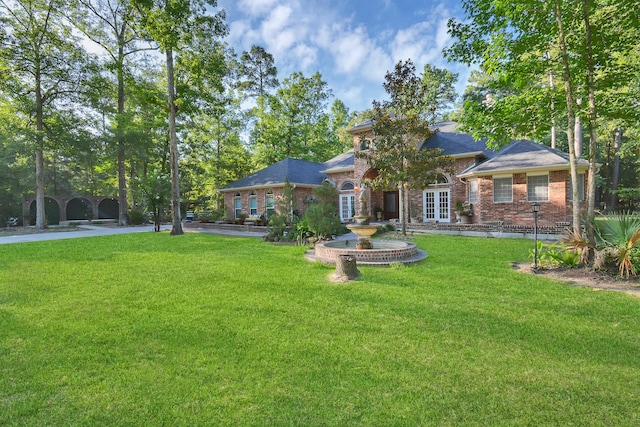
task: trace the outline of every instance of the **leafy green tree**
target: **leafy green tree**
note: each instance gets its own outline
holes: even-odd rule
[[[140,193],[140,199],[143,200],[148,210],[153,213],[154,223],[154,230],[159,233],[161,220],[164,210],[169,206],[171,198],[171,179],[169,175],[158,170],[154,170],[141,177],[137,178],[137,189]]]
[[[167,85],[168,117],[171,180],[172,184],[172,235],[180,235],[184,233],[181,224],[180,201],[179,153],[176,119],[179,104],[184,109],[191,107],[186,100],[197,92],[190,85],[177,86],[180,90],[176,99],[176,73],[174,52],[178,53],[178,60],[182,69],[198,83],[216,74],[206,71],[211,64],[219,65],[214,54],[210,55],[215,49],[215,40],[226,34],[225,15],[224,9],[212,15],[206,9],[216,7],[216,0],[198,0],[194,1],[180,0],[136,0],[136,4],[141,12],[145,30],[164,52],[166,61]]]
[[[72,96],[80,92],[80,84],[86,80],[87,57],[72,29],[66,22],[61,14],[67,5],[59,0],[0,0],[0,12],[4,28],[2,48],[0,50],[0,61],[5,69],[2,78],[2,90],[15,106],[25,124],[24,129],[28,129],[27,140],[35,156],[36,228],[41,229],[46,228],[44,206],[44,160],[46,147],[55,147],[56,142],[50,133],[50,124],[62,109],[73,109]]]
[[[423,189],[430,183],[434,182],[442,173],[452,171],[453,159],[442,154],[442,149],[421,149],[421,142],[431,135],[429,118],[434,117],[431,108],[423,102],[428,88],[425,81],[416,76],[415,67],[411,61],[397,63],[393,71],[386,73],[384,87],[389,97],[388,101],[373,101],[373,144],[370,150],[359,151],[357,155],[366,159],[368,163],[379,174],[368,183],[374,189],[398,188],[400,196],[402,232],[406,234],[407,213],[406,209],[408,189]]]
[[[436,121],[442,120],[444,112],[452,106],[456,99],[457,95],[454,86],[458,78],[458,74],[452,72],[446,69],[442,69],[426,64],[421,75],[423,83],[426,88],[424,102],[430,108],[430,112],[432,116],[431,120]]]
[[[77,6],[71,16],[77,27],[88,38],[102,48],[106,55],[105,68],[115,76],[115,111],[111,117],[115,139],[117,146],[117,159],[119,210],[118,225],[127,225],[127,214],[126,155],[126,146],[130,141],[128,125],[130,118],[125,109],[126,95],[125,86],[127,75],[133,75],[134,64],[129,60],[131,56],[141,51],[152,49],[151,47],[142,45],[137,26],[140,20],[138,11],[129,0],[76,0]],[[96,91],[101,92],[111,89],[110,80],[99,78],[97,82]]]
[[[291,230],[295,229],[299,219],[296,211],[297,201],[294,187],[290,183],[286,177],[285,182],[283,187],[282,194],[275,198],[275,204],[276,212],[269,217],[269,221],[267,229],[269,238],[276,240],[283,238],[287,229]],[[290,233],[288,237],[292,238],[294,234]]]
[[[269,53],[261,46],[253,45],[249,52],[244,51],[241,56],[238,71],[240,78],[239,87],[247,96],[254,97],[262,97],[268,94],[270,89],[278,88],[279,83],[277,77],[277,69],[275,65],[273,56]]]
[[[20,195],[32,188],[33,162],[25,143],[22,129],[23,123],[18,117],[15,111],[9,103],[2,95],[2,91],[0,89],[0,164],[4,165],[0,169],[0,227],[4,227],[10,217],[20,218],[22,214]]]
[[[331,105],[330,116],[330,133],[329,138],[334,138],[335,141],[330,143],[330,147],[335,147],[335,149],[330,150],[329,155],[337,155],[353,148],[353,136],[346,131],[354,126],[355,126],[354,120],[356,116],[356,112],[350,112],[342,100],[335,99]]]
[[[257,165],[267,166],[288,157],[313,161],[327,161],[337,150],[339,142],[332,134],[329,116],[327,112],[327,103],[332,94],[319,72],[309,78],[297,72],[284,80],[274,96],[258,99],[258,113],[257,122],[252,137],[252,143]]]
[[[338,192],[334,186],[327,182],[320,186],[313,189],[314,200],[306,207],[303,217],[303,221],[305,221],[310,231],[317,237],[321,239],[327,239],[341,230],[342,226],[338,211],[337,203],[339,196]]]
[[[637,76],[638,68],[634,53],[637,53],[638,14],[633,12],[637,7],[633,1],[593,0],[547,1],[531,0],[516,2],[507,2],[500,0],[464,0],[463,4],[469,18],[464,22],[449,21],[449,32],[457,41],[445,52],[449,58],[469,63],[478,63],[490,77],[488,81],[496,92],[481,106],[476,106],[473,112],[475,124],[483,114],[491,124],[476,132],[499,144],[506,144],[512,134],[539,134],[556,123],[565,123],[573,188],[573,228],[576,235],[581,234],[580,207],[578,194],[574,122],[577,116],[586,124],[589,136],[589,178],[587,196],[587,217],[594,218],[598,118],[620,116],[622,105],[633,105],[635,101],[626,88],[633,75]],[[637,108],[626,109],[623,115],[637,121]],[[589,228],[589,240],[593,242],[593,230]],[[551,84],[551,77],[557,84]]]
[[[208,210],[224,212],[224,204],[218,190],[227,184],[241,178],[251,172],[252,166],[249,153],[242,142],[240,135],[244,128],[238,100],[229,95],[225,95],[215,104],[210,104],[204,112],[197,115],[190,121],[189,130],[184,132],[185,138],[184,158],[181,163],[183,172],[184,193],[191,200],[203,206]]]

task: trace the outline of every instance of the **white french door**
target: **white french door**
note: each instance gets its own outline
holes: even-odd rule
[[[355,193],[349,194],[340,194],[340,218],[342,222],[346,222],[350,220],[354,216],[355,210]]]
[[[435,189],[425,190],[423,194],[423,203],[424,221],[430,221],[435,220],[441,222],[450,222],[450,190],[448,189]]]

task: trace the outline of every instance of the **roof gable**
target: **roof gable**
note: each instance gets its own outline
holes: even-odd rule
[[[513,142],[504,148],[491,159],[474,166],[461,174],[461,176],[470,175],[492,174],[502,172],[524,171],[531,170],[557,170],[569,168],[569,155],[563,152],[535,142],[523,140]],[[584,159],[580,159],[578,163],[580,167],[586,167],[587,163]]]
[[[324,170],[321,171],[324,173],[333,173],[342,172],[354,169],[354,150],[352,149],[329,160],[324,163]]]

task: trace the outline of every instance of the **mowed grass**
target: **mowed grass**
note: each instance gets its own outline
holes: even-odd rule
[[[418,245],[429,252],[429,259],[412,267],[361,268],[362,279],[348,284],[332,284],[326,279],[333,269],[303,260],[304,248],[272,245],[256,239],[197,234],[145,233],[0,246],[0,425],[40,426],[49,425],[283,426],[550,425],[640,426],[640,299],[625,294],[577,288],[511,270],[511,261],[526,261],[531,241],[432,236],[416,237]]]

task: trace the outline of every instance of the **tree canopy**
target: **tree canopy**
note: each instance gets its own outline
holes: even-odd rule
[[[386,72],[384,87],[389,96],[388,100],[373,102],[372,126],[372,135],[364,135],[363,138],[372,138],[372,149],[359,151],[358,156],[366,159],[371,168],[377,171],[377,175],[368,182],[372,188],[399,188],[401,209],[405,210],[407,198],[407,189],[421,189],[436,181],[444,173],[451,172],[453,161],[451,157],[443,155],[441,149],[424,149],[421,143],[433,134],[429,127],[433,125],[434,107],[424,102],[433,88],[429,86],[430,79],[422,79],[415,74],[415,67],[411,60],[397,62],[393,71]],[[401,212],[402,231],[406,232],[407,212]]]
[[[592,0],[551,1],[531,0],[516,2],[505,2],[501,0],[464,0],[463,4],[469,20],[462,22],[454,20],[449,21],[449,32],[456,42],[445,52],[450,59],[479,64],[488,77],[484,81],[486,98],[482,100],[467,98],[461,119],[463,126],[477,137],[486,137],[497,146],[505,145],[511,138],[524,137],[540,139],[554,127],[561,124],[565,127],[571,164],[573,195],[573,226],[575,235],[581,233],[576,163],[581,150],[576,145],[576,128],[580,137],[584,125],[588,139],[589,174],[587,212],[589,219],[594,216],[598,142],[598,128],[605,120],[624,120],[628,126],[637,126],[638,116],[636,87],[638,82],[637,41],[639,25],[636,3],[632,1]]]

